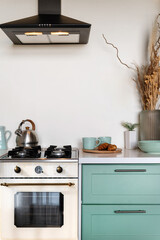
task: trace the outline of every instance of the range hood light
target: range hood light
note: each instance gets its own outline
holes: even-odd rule
[[[51,35],[62,36],[69,36],[69,32],[51,32]]]
[[[28,36],[38,36],[44,34],[41,32],[26,32],[25,35]]]

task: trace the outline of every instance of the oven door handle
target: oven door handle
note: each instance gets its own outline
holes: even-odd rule
[[[0,185],[5,187],[14,186],[68,186],[70,187],[75,185],[75,183],[74,183],[68,182],[70,183],[1,183]]]

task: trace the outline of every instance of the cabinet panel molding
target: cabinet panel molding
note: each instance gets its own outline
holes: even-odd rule
[[[85,204],[160,204],[160,164],[146,165],[141,164],[115,165],[99,164],[101,165],[91,164],[89,165],[83,165],[82,174],[82,203]]]
[[[159,225],[160,221],[160,205],[82,205],[82,240],[160,240],[160,229]],[[119,213],[116,211],[120,211]]]

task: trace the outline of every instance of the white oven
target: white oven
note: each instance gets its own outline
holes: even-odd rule
[[[30,163],[24,162],[16,163],[10,162],[0,163],[0,209],[0,240],[78,240],[77,234],[78,204],[77,192],[78,182],[78,163]],[[60,166],[64,171],[60,174],[55,170]],[[17,166],[21,169],[21,173],[16,173],[14,170]],[[34,170],[43,169],[40,174]]]

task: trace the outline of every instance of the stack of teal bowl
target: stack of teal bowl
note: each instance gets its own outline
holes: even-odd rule
[[[158,153],[156,154],[160,153],[160,140],[142,140],[144,141],[139,141],[138,143],[138,147],[144,152],[152,154]]]

